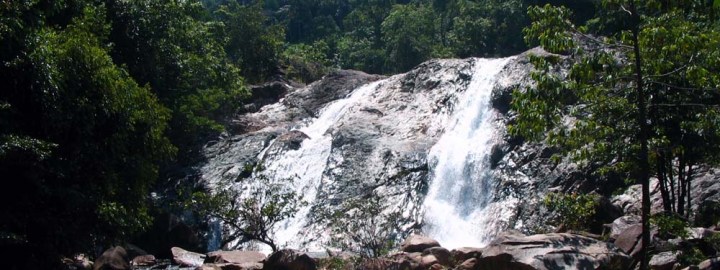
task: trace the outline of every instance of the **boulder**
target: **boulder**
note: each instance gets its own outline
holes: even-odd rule
[[[642,244],[642,238],[641,240],[642,232],[642,224],[634,224],[629,226],[624,230],[619,233],[615,239],[614,244],[626,253],[634,257],[638,255],[640,251]]]
[[[236,250],[232,251],[217,251],[208,253],[207,256],[206,263],[233,263],[237,264],[244,263],[259,263],[263,261],[266,257],[264,254],[256,251],[245,251]]]
[[[697,265],[698,266],[698,270],[715,270],[720,269],[720,258],[716,257],[716,258],[709,259],[702,262]]]
[[[463,262],[468,260],[472,258],[480,258],[482,254],[482,248],[464,247],[462,248],[455,249],[451,252],[452,256],[452,260],[456,262]]]
[[[425,249],[422,254],[423,256],[430,255],[434,256],[437,260],[438,263],[445,266],[451,266],[451,259],[452,255],[450,251],[442,247],[434,247],[426,249]]]
[[[155,265],[157,261],[154,255],[141,255],[137,256],[131,260],[131,265],[134,266],[151,266]]]
[[[409,266],[408,270],[409,269],[427,268],[437,262],[437,260],[433,255],[428,255],[426,259],[420,252],[398,252],[387,257],[394,261],[399,265]],[[425,263],[423,266],[423,262]]]
[[[429,255],[423,255],[420,260],[420,266],[422,269],[426,269],[436,264],[439,264],[439,260],[433,255],[431,254],[427,254]]]
[[[93,270],[129,270],[130,266],[128,263],[127,251],[123,247],[117,246],[112,248],[111,248],[102,253],[102,255],[96,259]]]
[[[288,249],[284,249],[273,253],[265,259],[264,264],[262,269],[267,270],[313,270],[317,269],[316,262],[306,254],[293,250]]]
[[[692,181],[691,191],[692,212],[696,214],[693,220],[694,225],[700,227],[708,227],[716,225],[720,222],[720,172],[716,169],[701,168],[697,172],[697,174]]]
[[[637,224],[641,224],[641,217],[634,215],[626,215],[628,216],[623,216],[616,219],[612,222],[610,236],[611,239],[617,239],[620,234],[628,229],[628,228]]]
[[[276,143],[280,144],[284,147],[288,149],[297,150],[301,147],[302,143],[305,139],[309,139],[308,135],[307,135],[301,131],[297,130],[293,130],[281,135],[277,138]]]
[[[405,252],[422,252],[426,249],[440,246],[440,244],[435,240],[425,236],[415,234],[408,237],[401,245],[401,250]]]
[[[649,265],[650,269],[655,270],[673,270],[677,262],[677,252],[668,251],[666,252],[662,252],[652,256],[651,260],[649,261]]]
[[[264,254],[256,251],[244,251],[236,250],[234,251],[217,251],[208,253],[208,257],[206,258],[205,263],[226,264],[232,264],[243,267],[247,269],[262,269],[262,262],[266,257]]]
[[[718,233],[714,230],[709,229],[705,228],[700,227],[696,228],[687,228],[688,235],[688,239],[693,239],[702,240],[711,237],[715,234]]]
[[[177,247],[171,248],[171,253],[173,254],[173,258],[174,262],[180,265],[186,266],[197,267],[201,266],[205,260],[206,255],[185,250],[181,248]]]
[[[251,106],[244,105],[243,112],[257,112],[261,108],[266,105],[274,103],[278,101],[285,96],[292,87],[288,83],[281,81],[275,81],[249,87],[250,88],[251,96],[247,101]]]
[[[455,266],[455,270],[472,270],[476,268],[478,263],[478,259],[474,258],[471,258],[464,261],[459,265],[456,268]]]
[[[476,268],[481,270],[488,269],[573,269],[627,269],[631,261],[630,257],[611,244],[583,236],[564,233],[552,233],[527,236],[513,235],[504,235],[494,241],[483,250],[482,257],[478,259]]]

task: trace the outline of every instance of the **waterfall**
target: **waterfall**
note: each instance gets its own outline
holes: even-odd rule
[[[294,217],[283,222],[276,228],[274,240],[281,246],[299,247],[302,240],[302,228],[308,224],[306,218],[314,201],[326,167],[332,144],[332,137],[327,132],[348,110],[351,106],[374,91],[382,81],[377,81],[360,87],[352,92],[348,97],[333,102],[325,107],[316,119],[311,120],[307,126],[297,129],[309,137],[303,141],[299,149],[295,150],[290,150],[279,155],[268,155],[264,152],[259,155],[265,167],[264,173],[279,178],[293,178],[293,188],[302,198],[306,205],[297,212]],[[315,248],[310,246],[304,246],[304,248]],[[285,179],[274,179],[279,182]]]
[[[348,213],[343,218],[351,222],[361,217],[362,207],[343,204],[349,199],[374,199],[382,203],[383,213],[394,220],[381,219],[377,222],[397,222],[398,235],[415,231],[422,225],[421,230],[448,248],[467,246],[483,246],[501,231],[517,223],[510,221],[518,204],[512,193],[493,194],[498,185],[492,182],[496,173],[489,168],[489,154],[501,131],[495,125],[503,119],[490,106],[493,87],[506,83],[507,78],[500,73],[513,58],[497,59],[431,60],[411,71],[358,87],[344,98],[327,103],[312,119],[297,118],[299,109],[281,102],[266,106],[259,112],[246,115],[244,121],[270,124],[263,129],[226,138],[206,149],[209,161],[201,167],[202,176],[210,185],[234,181],[231,185],[217,188],[235,188],[241,197],[252,196],[251,191],[261,189],[270,183],[299,194],[304,203],[292,217],[274,225],[270,236],[279,247],[317,251],[332,247],[338,237],[344,236],[322,218],[339,213]],[[326,102],[306,93],[328,92],[327,84],[318,83],[299,90],[293,98],[308,102]],[[212,239],[214,249],[222,235],[217,233],[230,227],[214,223]],[[252,176],[241,176],[248,164],[258,164]],[[268,252],[268,246],[246,243],[244,247]],[[349,80],[369,75],[351,74]]]
[[[472,79],[467,89],[454,106],[454,110],[446,124],[444,133],[430,151],[429,157],[431,169],[430,187],[424,202],[425,214],[425,233],[437,240],[445,247],[452,248],[467,246],[483,246],[494,237],[499,223],[508,219],[510,214],[509,206],[517,202],[509,201],[498,203],[492,203],[492,178],[489,166],[489,158],[496,131],[493,125],[495,115],[490,100],[496,76],[511,58],[502,59],[477,59],[475,65]]]

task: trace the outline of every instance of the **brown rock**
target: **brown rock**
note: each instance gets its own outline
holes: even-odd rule
[[[454,262],[463,262],[469,259],[474,258],[480,258],[482,254],[482,249],[478,248],[467,247],[463,247],[463,248],[454,249],[451,253],[451,257]]]
[[[359,269],[368,270],[379,270],[396,269],[407,270],[412,269],[416,269],[417,266],[413,267],[409,261],[398,261],[385,258],[374,258],[363,261]]]
[[[439,262],[437,258],[433,255],[429,254],[431,255],[426,255],[421,257],[420,263],[420,267],[423,269],[426,269],[433,265],[438,264],[439,264]]]
[[[297,150],[301,147],[302,143],[305,139],[309,139],[309,136],[302,132],[298,130],[293,130],[279,136],[276,140],[276,142],[281,143],[286,147],[289,149]]]
[[[409,267],[408,269],[416,269],[420,268],[423,261],[422,253],[416,252],[406,253],[408,252],[399,252],[388,256],[388,258],[398,263],[396,264]],[[430,266],[431,264],[426,265]]]
[[[284,249],[273,253],[266,259],[262,269],[267,270],[286,270],[290,269],[295,270],[316,270],[317,268],[316,262],[306,254],[293,250],[288,249]]]
[[[156,260],[155,256],[151,255],[142,255],[136,257],[131,260],[131,265],[136,266],[151,266],[156,264]]]
[[[410,235],[401,245],[401,250],[405,252],[422,252],[426,249],[434,247],[439,247],[440,245],[436,240],[420,235]]]
[[[93,270],[130,270],[130,265],[128,264],[127,253],[123,247],[117,246],[107,250],[95,261]]]
[[[451,252],[446,249],[442,247],[432,247],[434,248],[429,248],[423,251],[423,256],[426,255],[430,254],[432,255],[437,259],[439,264],[446,266],[451,266],[451,256],[452,258]]]
[[[456,267],[455,270],[471,270],[476,269],[477,263],[478,260],[475,258],[471,258],[466,260],[461,264]]]
[[[205,259],[206,255],[188,251],[178,247],[172,247],[171,250],[175,263],[185,266],[197,267],[202,266]]]

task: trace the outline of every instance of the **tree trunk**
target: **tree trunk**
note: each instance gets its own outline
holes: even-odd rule
[[[648,149],[648,142],[649,128],[647,122],[646,94],[644,90],[642,67],[642,62],[639,45],[639,37],[640,17],[636,8],[635,0],[630,0],[630,9],[633,21],[632,35],[635,58],[635,69],[637,93],[636,99],[637,113],[637,123],[639,127],[638,138],[640,145],[640,151],[638,154],[638,165],[639,169],[638,176],[638,180],[642,187],[642,244],[640,254],[640,269],[648,269],[648,249],[650,241],[650,225],[649,227],[650,207],[649,174]]]
[[[685,181],[687,186],[686,189],[686,197],[685,197],[687,204],[686,212],[686,217],[689,221],[690,217],[691,211],[691,183],[693,171],[693,166],[692,164],[688,164],[688,168],[686,174],[686,179]]]
[[[684,209],[685,211],[686,182],[685,181],[686,177],[685,168],[685,160],[683,155],[680,155],[679,159],[678,172],[678,196],[677,213],[681,216],[685,215]]]
[[[675,176],[673,166],[673,158],[672,154],[671,154],[667,161],[668,175],[670,194],[670,204],[672,208],[671,211],[676,212],[677,210],[675,205],[676,199],[676,187]]]
[[[663,209],[666,214],[670,214],[672,211],[671,203],[668,189],[669,183],[667,176],[665,165],[666,164],[665,159],[665,155],[661,152],[664,151],[660,149],[656,159],[657,173],[657,177],[659,182],[661,194],[663,201]]]

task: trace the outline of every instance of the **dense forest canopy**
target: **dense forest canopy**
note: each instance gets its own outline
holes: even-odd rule
[[[152,224],[150,191],[168,179],[173,168],[193,164],[203,140],[222,131],[226,118],[234,114],[248,96],[248,86],[283,76],[308,83],[333,69],[357,69],[371,73],[388,74],[403,72],[428,59],[439,57],[492,57],[512,55],[528,49],[521,30],[530,25],[528,6],[549,4],[563,5],[573,11],[569,20],[579,25],[586,24],[596,34],[611,33],[626,26],[594,0],[268,0],[262,1],[240,0],[29,0],[25,1],[0,1],[0,172],[7,186],[1,193],[0,248],[16,252],[25,268],[38,268],[56,255],[84,251],[130,239]],[[658,128],[657,133],[671,139],[675,131]],[[658,120],[679,125],[675,116]]]

